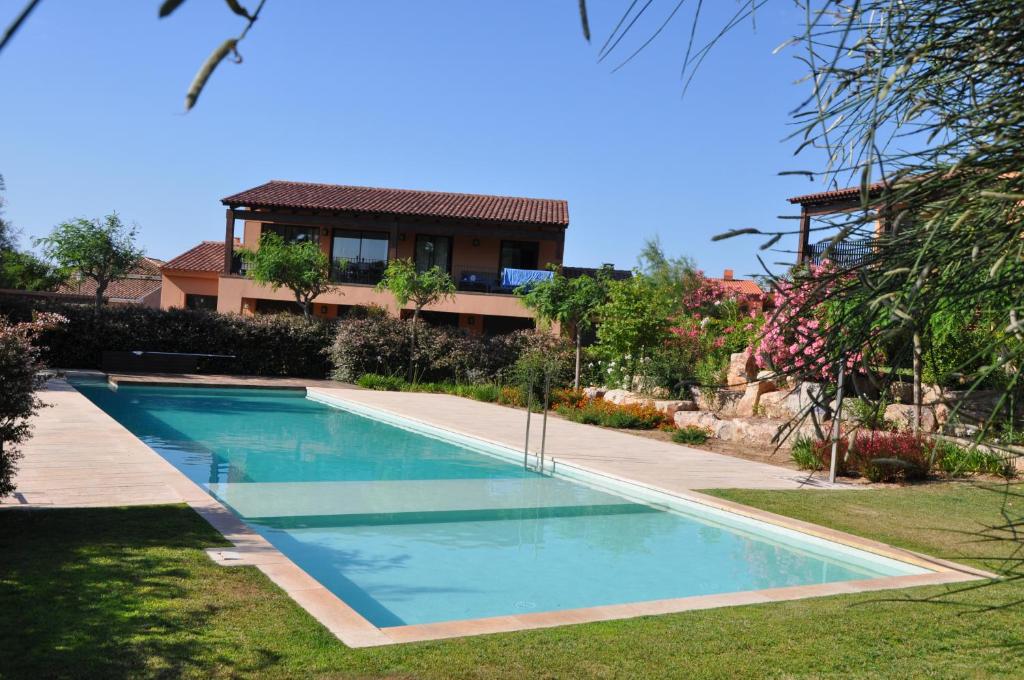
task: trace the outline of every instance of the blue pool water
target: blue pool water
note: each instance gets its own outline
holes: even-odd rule
[[[77,380],[75,387],[193,480],[203,486],[315,578],[378,627],[474,618],[919,573],[917,567],[699,506],[690,512],[632,500],[611,491],[523,470],[522,465],[470,447],[395,426],[307,399],[299,392],[155,387],[108,387],[105,382]]]

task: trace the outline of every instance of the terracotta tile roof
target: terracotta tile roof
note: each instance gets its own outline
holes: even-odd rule
[[[846,188],[791,197],[786,200],[792,204],[808,205],[826,203],[859,197],[861,189],[860,186]],[[885,183],[880,181],[874,183],[869,186],[869,190],[872,195],[879,193],[886,185]]]
[[[568,226],[569,221],[567,201],[561,200],[468,194],[308,183],[274,180],[223,199],[222,204],[235,207],[306,209],[417,216],[457,218],[486,221]]]
[[[764,295],[764,291],[752,280],[746,279],[735,279],[711,278],[710,280],[715,282],[725,288],[742,295],[756,296],[760,296]]]
[[[161,277],[160,268],[163,262],[154,258],[143,257],[126,277],[111,281],[105,292],[105,297],[110,300],[138,301],[161,288]],[[55,292],[62,295],[87,296],[95,296],[97,285],[94,279],[87,277],[79,278],[73,274],[68,281],[58,286]]]
[[[204,241],[189,250],[173,258],[164,264],[162,270],[179,270],[205,272],[221,272],[224,267],[224,241]]]

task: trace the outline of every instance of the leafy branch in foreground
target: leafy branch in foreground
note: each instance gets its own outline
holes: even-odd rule
[[[255,10],[251,13],[236,0],[225,0],[229,10],[248,21],[238,36],[224,40],[208,57],[197,72],[190,86],[185,98],[185,111],[191,110],[197,101],[212,73],[222,61],[230,55],[235,63],[242,63],[242,58],[237,48],[239,43],[243,40],[258,19],[266,0],[260,0]],[[159,17],[164,18],[171,15],[185,0],[164,0],[159,9]]]
[[[1024,4],[987,0],[947,3],[936,0],[868,1],[831,0],[804,3],[808,22],[793,42],[802,46],[811,91],[795,114],[799,151],[815,150],[826,160],[819,174],[831,185],[852,183],[860,189],[856,208],[818,220],[811,231],[825,236],[823,257],[834,265],[810,278],[803,268],[792,272],[793,285],[811,287],[811,294],[786,300],[775,316],[798,320],[818,317],[825,305],[830,326],[843,332],[826,335],[816,352],[834,365],[842,357],[858,356],[864,370],[882,389],[910,369],[918,385],[942,328],[952,318],[960,321],[959,337],[982,340],[941,370],[950,386],[967,395],[987,387],[1002,394],[979,437],[998,419],[1013,418],[1023,395],[1019,377],[1024,354],[1024,174],[1024,90],[1019,86],[1024,69]],[[845,243],[868,244],[857,259],[836,257]],[[764,232],[773,239],[789,232]]]

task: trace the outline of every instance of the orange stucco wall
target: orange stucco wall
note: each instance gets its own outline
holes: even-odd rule
[[[454,298],[426,307],[425,310],[466,314],[506,316],[529,318],[533,316],[515,296],[467,292],[457,292]],[[294,299],[290,291],[283,289],[275,291],[244,278],[235,276],[220,276],[218,291],[218,311],[226,313],[251,312],[252,306],[247,310],[242,307],[245,301],[260,299],[290,301]],[[336,290],[315,299],[315,305],[373,305],[381,307],[397,317],[398,307],[390,293],[376,291],[373,286],[359,285],[339,285]]]
[[[218,275],[213,273],[197,272],[185,272],[163,271],[162,276],[162,282],[159,308],[166,309],[185,306],[185,294],[209,295],[214,296],[218,295]]]
[[[257,299],[276,300],[293,300],[291,293],[282,289],[275,291],[244,278],[210,273],[209,279],[176,275],[164,277],[172,280],[172,286],[166,286],[161,307],[183,306],[185,293],[218,295],[218,312],[252,313]],[[460,326],[471,332],[479,332],[483,327],[483,315],[529,318],[533,315],[514,296],[466,292],[459,292],[451,299],[429,306],[427,310],[460,314]],[[486,236],[487,226],[480,226],[481,236],[453,235],[452,274],[457,281],[464,270],[498,273],[501,238]],[[314,310],[318,315],[333,317],[338,313],[337,305],[375,305],[386,309],[396,316],[399,311],[391,295],[376,291],[372,286],[341,284],[332,292],[316,298]],[[399,258],[414,258],[416,238],[415,223],[397,223],[398,238],[395,253]],[[538,268],[560,263],[561,244],[555,240],[538,240]],[[243,247],[257,248],[262,230],[262,222],[244,221],[242,232]],[[333,229],[320,228],[320,247],[330,255]],[[389,227],[382,223],[359,225],[353,223],[352,230],[388,231]],[[524,233],[518,240],[530,241],[529,234]],[[473,326],[468,323],[469,315],[475,316]]]

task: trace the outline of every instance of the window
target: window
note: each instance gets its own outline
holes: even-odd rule
[[[196,310],[207,310],[216,311],[218,296],[190,294],[186,294],[185,299],[185,304],[186,308]]]
[[[502,241],[499,265],[499,271],[508,268],[534,270],[538,268],[539,247],[538,242],[509,241]]]
[[[331,261],[332,259],[332,277],[339,282],[375,284],[380,281],[387,263],[389,242],[387,233],[351,231],[336,229],[333,235]]]
[[[415,263],[417,271],[425,271],[435,266],[449,273],[451,268],[452,242],[451,237],[441,236],[417,235],[415,247]]]
[[[271,233],[277,233],[286,243],[297,243],[309,241],[318,242],[319,230],[315,227],[311,227],[295,226],[264,223],[261,230],[261,234]]]

